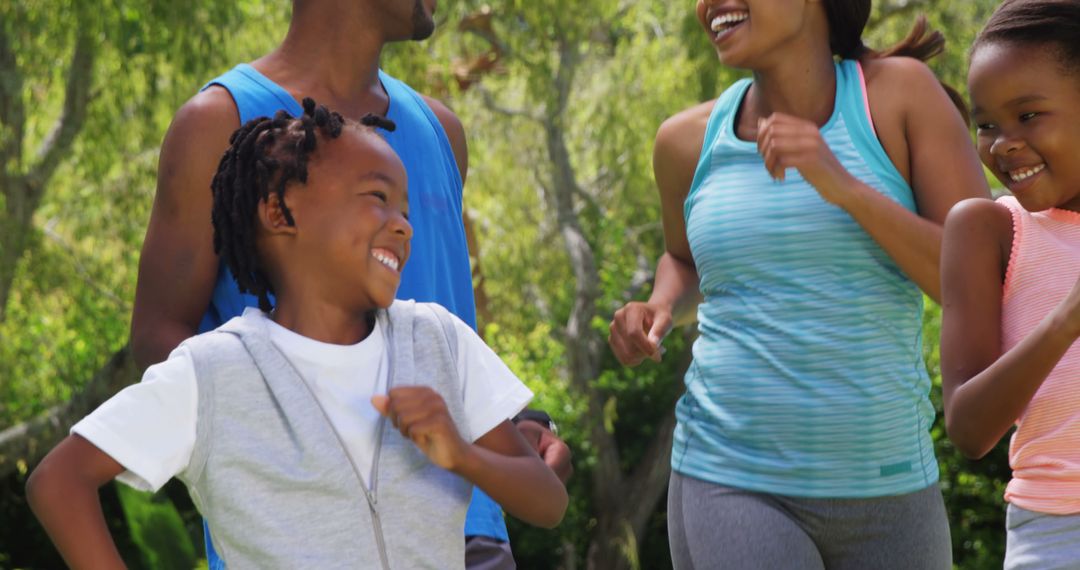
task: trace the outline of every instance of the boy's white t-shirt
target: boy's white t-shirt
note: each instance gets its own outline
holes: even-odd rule
[[[137,489],[155,491],[188,466],[195,443],[198,412],[198,393],[194,365],[188,348],[181,346],[174,350],[166,361],[148,368],[140,383],[125,388],[71,428],[71,432],[82,436],[127,469],[117,479]],[[266,319],[271,340],[312,390],[367,484],[376,442],[379,415],[370,402],[372,395],[386,393],[388,375],[384,317],[379,318],[368,337],[353,346],[328,344],[299,335],[273,322],[265,313],[251,308]],[[533,394],[466,323],[453,316],[458,346],[457,357],[458,377],[462,384],[466,423],[476,439],[526,407]]]

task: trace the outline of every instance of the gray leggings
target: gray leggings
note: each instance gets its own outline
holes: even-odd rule
[[[1009,504],[1007,508],[1006,526],[1007,530],[1007,544],[1004,570],[1080,570],[1080,515],[1056,515],[1034,512]]]
[[[928,570],[948,570],[952,568],[951,541],[943,500],[937,485],[906,495],[866,499],[818,499],[794,498],[747,491],[706,482],[673,472],[670,481],[668,503],[668,531],[675,570],[709,570],[726,568],[742,570],[802,569],[859,570],[867,569]]]

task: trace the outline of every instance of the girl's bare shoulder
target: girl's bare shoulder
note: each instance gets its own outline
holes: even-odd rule
[[[970,198],[961,201],[951,208],[946,219],[945,226],[946,240],[965,247],[984,247],[988,245],[997,246],[1004,266],[1007,265],[1011,253],[1014,229],[1012,211],[1002,203],[986,198]]]

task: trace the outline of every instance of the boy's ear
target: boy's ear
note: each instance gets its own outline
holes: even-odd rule
[[[280,199],[276,193],[271,193],[267,199],[259,202],[258,207],[258,218],[263,230],[271,234],[286,234],[291,235],[296,233],[296,227],[288,222],[283,208],[284,202]]]

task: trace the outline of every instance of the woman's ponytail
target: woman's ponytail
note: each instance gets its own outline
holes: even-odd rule
[[[862,41],[862,35],[869,18],[871,10],[871,0],[825,0],[825,6],[830,34],[829,43],[833,54],[845,59],[863,59],[869,57],[910,57],[925,62],[944,51],[945,38],[939,31],[931,30],[925,16],[919,16],[907,36],[897,44],[881,52],[868,48]],[[969,122],[969,112],[963,97],[952,87],[942,82],[940,83],[966,122]]]
[[[938,55],[944,51],[945,39],[940,31],[930,29],[925,15],[919,15],[914,25],[906,37],[894,46],[875,54],[879,57],[910,57],[925,62]]]

